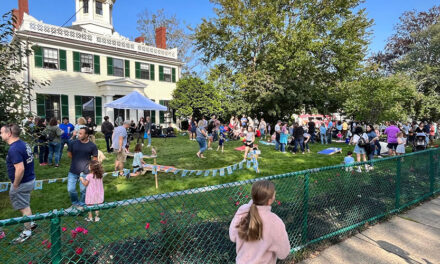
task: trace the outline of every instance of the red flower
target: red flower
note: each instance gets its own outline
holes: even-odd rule
[[[62,227],[62,231],[64,232],[68,229],[66,227]]]
[[[145,228],[145,229],[149,229],[150,225],[150,223],[146,223]]]
[[[84,231],[84,228],[80,226],[78,227],[74,230],[78,233],[80,233]]]
[[[167,222],[166,220],[161,220],[160,223],[165,225]]]
[[[240,192],[237,194],[240,196],[243,194]]]
[[[164,212],[161,212],[160,215],[163,216],[164,214]]]
[[[50,249],[52,244],[49,242],[48,242],[46,247],[49,249]]]
[[[72,244],[73,242],[73,240],[69,240],[69,244]]]
[[[88,230],[86,229],[84,229],[83,232],[83,234],[88,234]]]
[[[47,238],[46,240],[44,240],[40,243],[43,245],[44,245],[48,242]]]
[[[71,234],[72,238],[75,238],[77,234],[78,233],[74,230],[71,230]]]
[[[84,251],[83,250],[82,248],[78,248],[75,250],[76,254],[80,254]]]
[[[281,202],[279,201],[276,202],[278,203],[276,204],[281,205]]]
[[[248,198],[250,196],[246,195],[245,198]]]
[[[92,256],[93,254],[93,256],[97,254],[97,251],[94,251],[96,252],[93,252]]]
[[[29,261],[28,264],[32,264],[32,261]]]
[[[238,206],[240,202],[238,201],[234,204],[237,206]]]

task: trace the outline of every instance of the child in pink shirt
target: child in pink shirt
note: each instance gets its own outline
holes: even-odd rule
[[[90,206],[100,204],[104,202],[104,198],[103,176],[104,172],[100,163],[95,160],[91,160],[89,167],[90,173],[84,178],[80,177],[82,184],[87,187],[85,201],[86,205]],[[90,222],[93,221],[93,216],[91,211],[89,211],[88,216],[85,220]],[[99,211],[95,211],[95,223],[100,221],[99,215]]]
[[[257,264],[276,263],[277,259],[285,259],[290,252],[290,245],[287,233],[283,221],[275,214],[271,212],[271,205],[275,200],[275,187],[273,183],[269,181],[264,180],[255,182],[252,186],[252,200],[247,204],[241,206],[236,213],[231,223],[229,230],[229,235],[232,242],[236,243],[236,251],[237,255],[236,260],[236,264]]]

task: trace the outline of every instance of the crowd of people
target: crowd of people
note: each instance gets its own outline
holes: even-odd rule
[[[392,121],[376,125],[354,122],[326,120],[317,125],[312,121],[305,123],[276,122],[273,127],[263,119],[251,118],[244,115],[240,118],[232,116],[227,124],[218,120],[215,114],[208,120],[202,117],[199,121],[191,118],[188,127],[189,139],[197,141],[200,149],[196,154],[201,159],[205,158],[203,153],[207,150],[212,150],[213,142],[218,141],[217,151],[223,151],[227,140],[242,140],[244,145],[244,159],[248,158],[248,153],[255,148],[254,144],[256,137],[274,144],[276,150],[285,153],[289,150],[293,153],[310,151],[309,145],[319,141],[323,144],[330,144],[334,139],[354,145],[353,152],[349,151],[344,159],[344,164],[349,165],[355,162],[354,153],[357,161],[368,161],[382,154],[380,140],[386,140],[389,155],[400,155],[405,153],[405,145],[416,146],[421,140],[425,148],[433,143],[439,136],[437,124],[424,122],[414,123],[397,123]],[[52,165],[58,168],[64,146],[68,145],[67,154],[71,161],[69,172],[67,178],[67,189],[72,205],[71,209],[80,210],[84,207],[103,203],[104,198],[102,158],[95,142],[96,127],[91,118],[79,117],[75,125],[70,123],[68,118],[63,118],[62,124],[52,117],[47,124],[45,119],[29,118],[23,125],[25,132],[33,136],[36,144],[34,148],[20,139],[21,128],[17,125],[9,125],[1,127],[1,138],[10,146],[6,162],[9,177],[11,181],[10,196],[12,207],[27,216],[32,215],[30,204],[30,194],[35,185],[34,155],[38,156],[40,166]],[[141,118],[135,126],[132,121],[123,121],[114,126],[106,115],[101,127],[106,143],[107,152],[114,152],[116,156],[114,173],[121,175],[127,157],[130,140],[135,140],[136,144],[134,151],[133,172],[129,176],[138,176],[141,172],[140,168],[144,165],[142,150],[144,140],[148,138],[148,146],[151,146],[151,122],[149,118]],[[250,222],[249,218],[261,213],[260,222],[275,216],[266,215],[264,207],[273,203],[274,189],[268,182],[263,186],[256,186],[255,193],[262,192],[262,196],[254,197],[249,204],[239,209],[230,229],[231,240],[241,245],[254,240],[266,231],[246,231]],[[34,221],[24,225],[24,230],[12,243],[20,243],[28,239],[37,225]],[[100,221],[99,212],[95,212],[95,218],[90,211],[85,221]],[[280,246],[284,249],[280,256],[284,255],[288,247],[284,240]],[[366,171],[373,169],[372,165],[367,162],[364,167]],[[134,127],[135,132],[130,139],[130,130]],[[76,191],[79,183],[80,194]],[[283,227],[278,231],[283,233]],[[357,170],[362,171],[361,165]]]
[[[275,145],[275,150],[285,153],[289,151],[293,154],[310,152],[310,145],[319,142],[323,145],[330,144],[334,141],[355,145],[353,150],[357,161],[368,161],[383,155],[380,142],[385,140],[388,151],[387,155],[400,155],[406,153],[406,147],[410,146],[414,150],[424,149],[432,144],[439,136],[437,122],[396,122],[392,121],[379,124],[368,124],[364,122],[326,119],[321,121],[317,124],[313,121],[303,122],[284,122],[280,120],[274,123],[273,130],[271,124],[265,122],[264,118],[259,119],[243,116],[239,118],[233,115],[227,124],[218,120],[214,114],[209,121],[203,117],[198,121],[190,117],[188,131],[190,140],[196,140],[199,144],[199,151],[195,154],[200,158],[205,158],[203,154],[206,150],[212,150],[212,142],[218,140],[219,144],[217,150],[224,148],[225,140],[243,140],[245,147],[244,159],[246,159],[249,150],[253,148],[255,139],[266,140]],[[373,167],[366,166],[367,171]]]

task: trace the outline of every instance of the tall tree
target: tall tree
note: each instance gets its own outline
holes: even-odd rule
[[[212,84],[192,75],[188,74],[179,80],[176,88],[173,92],[173,98],[170,102],[170,107],[176,110],[176,114],[180,117],[186,117],[193,116],[199,120],[202,116],[208,116],[212,114],[223,114],[223,110],[221,106],[222,99],[221,94]]]
[[[16,20],[10,12],[3,15],[0,20],[0,126],[13,123],[20,125],[22,120],[24,120],[29,113],[28,111],[32,99],[31,92],[36,85],[44,85],[48,83],[36,83],[35,81],[23,79],[21,73],[26,69],[26,65],[22,59],[31,54],[32,50],[27,47],[26,43],[17,38],[14,38],[14,32],[13,25]],[[0,141],[0,181],[7,179],[4,166],[8,146],[2,141]]]
[[[155,46],[155,29],[161,27],[166,27],[167,48],[178,48],[178,59],[185,63],[183,67],[183,71],[189,72],[196,66],[198,62],[192,49],[191,31],[192,32],[191,27],[184,22],[178,19],[175,14],[171,15],[165,13],[164,9],[159,9],[156,13],[152,13],[147,9],[142,12],[143,13],[138,14],[137,29],[141,35],[145,37],[146,44]]]
[[[327,96],[329,88],[348,77],[356,74],[365,55],[368,34],[367,29],[372,23],[367,18],[363,9],[354,12],[361,0],[340,0],[336,1],[326,0],[257,0],[253,1],[243,0],[211,0],[216,6],[216,17],[202,22],[196,30],[195,35],[197,49],[203,53],[203,61],[224,65],[223,69],[232,71],[230,78],[232,86],[243,91],[244,107],[254,114],[263,113],[273,118],[288,116],[302,109],[316,108],[327,113],[340,107],[337,101]]]
[[[397,74],[390,76],[384,76],[370,69],[366,69],[366,72],[356,80],[352,81],[345,81],[339,84],[340,92],[345,95],[344,110],[347,115],[352,117],[356,120],[360,120],[368,122],[372,124],[376,124],[380,122],[392,120],[400,120],[405,121],[410,117],[414,117],[414,106],[419,99],[415,84],[407,75]]]
[[[416,112],[417,110],[416,116],[423,119],[439,120],[440,116],[440,23],[432,25],[425,29],[412,35],[413,43],[409,47],[409,51],[395,64],[395,68],[397,71],[410,73],[413,78],[417,83],[417,90],[422,96],[422,101],[417,105]]]
[[[427,29],[433,25],[439,23],[440,19],[440,6],[434,6],[427,11],[416,12],[415,10],[404,12],[399,19],[399,23],[395,27],[395,33],[389,38],[384,50],[372,56],[371,60],[376,63],[380,64],[383,69],[388,73],[392,73],[396,71],[395,67],[395,63],[401,59],[417,45],[413,45],[417,42],[417,34]]]

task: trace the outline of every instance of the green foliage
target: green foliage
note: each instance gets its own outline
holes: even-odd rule
[[[412,117],[416,119],[433,120],[438,120],[440,117],[440,29],[439,19],[440,11],[440,6],[434,6],[428,10],[420,12],[412,11],[405,12],[400,18],[400,22],[395,26],[396,30],[394,34],[390,37],[384,52],[380,52],[372,57],[372,61],[380,65],[380,70],[388,74],[403,73],[410,76],[416,84],[418,94],[415,103],[414,115]]]
[[[218,65],[215,75],[220,77],[219,83],[228,84],[238,98],[235,109],[240,108],[249,114],[264,115],[266,119],[272,119],[286,117],[303,109],[309,110],[315,108],[323,112],[330,112],[339,108],[340,102],[327,96],[329,88],[351,76],[355,75],[364,56],[368,33],[367,28],[372,24],[366,17],[364,10],[354,11],[360,0],[340,1],[329,1],[307,0],[298,1],[282,0],[278,1],[260,0],[256,1],[212,0],[216,7],[216,17],[204,21],[195,31],[196,48],[203,53],[205,62]]]
[[[22,60],[32,53],[26,43],[14,36],[13,24],[15,20],[10,11],[1,17],[0,22],[0,110],[0,126],[7,124],[21,124],[21,121],[25,119],[32,99],[31,92],[35,86],[39,84],[32,80],[28,80],[23,78],[21,73],[26,70],[26,65]],[[6,178],[4,165],[8,146],[2,141],[0,141],[0,180]],[[40,85],[46,85],[44,83]]]
[[[410,47],[410,51],[397,63],[396,67],[398,71],[411,73],[411,76],[417,81],[417,89],[420,94],[420,101],[417,108],[417,118],[436,120],[440,118],[440,24],[436,24],[431,26],[430,26],[425,30],[419,32],[413,36],[414,42]]]
[[[212,114],[216,114],[218,115],[223,113],[223,109],[221,107],[221,93],[212,84],[194,76],[186,75],[177,82],[176,88],[173,92],[173,98],[170,102],[170,106],[172,109],[176,109],[176,114],[181,117],[186,117],[193,116],[199,119],[203,116],[208,116]]]
[[[405,121],[414,114],[414,107],[417,97],[417,93],[415,83],[408,77],[402,74],[397,74],[387,77],[374,72],[370,69],[367,69],[367,73],[361,76],[358,80],[342,82],[339,86],[339,91],[345,95],[344,111],[356,120],[362,120],[374,124],[385,121],[394,120],[400,120]]]

